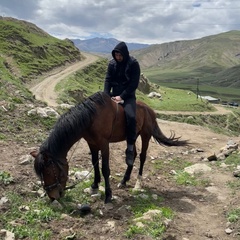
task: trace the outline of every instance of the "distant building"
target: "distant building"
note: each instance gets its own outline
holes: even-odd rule
[[[197,96],[200,98],[206,100],[211,103],[220,103],[220,99],[219,98],[215,98],[210,96]]]

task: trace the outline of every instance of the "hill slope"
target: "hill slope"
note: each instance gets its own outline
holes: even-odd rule
[[[22,100],[31,98],[31,95],[23,84],[29,84],[35,77],[40,75],[57,67],[61,66],[81,60],[83,57],[79,51],[70,40],[60,40],[51,36],[33,24],[28,22],[19,20],[12,18],[5,18],[1,17],[0,20],[0,67],[1,74],[0,83],[1,89],[0,96],[0,100],[5,100],[20,102],[25,100]],[[15,93],[20,90],[21,93],[16,95]]]
[[[151,78],[160,80],[158,81],[175,81],[188,82],[190,83],[197,78],[201,79],[205,83],[221,86],[221,85],[228,86],[240,87],[240,81],[237,81],[240,73],[240,31],[232,31],[224,33],[210,36],[199,39],[186,41],[179,41],[153,45],[147,48],[131,52],[140,61],[142,69],[146,71]]]
[[[186,67],[197,70],[201,67],[215,67],[216,71],[224,69],[240,64],[240,31],[231,31],[229,32],[210,36],[202,38],[201,39],[180,41],[152,45],[149,47],[132,52],[141,62],[141,67],[146,68],[158,67],[162,69],[168,68],[179,69]]]
[[[6,18],[0,17],[0,25],[1,31],[0,33],[1,69],[7,70],[10,74],[13,73],[19,77],[24,81],[29,81],[32,76],[41,74],[46,71],[48,71],[58,66],[73,62],[77,60],[81,60],[81,53],[70,40],[60,40],[51,36],[33,24],[28,22],[19,20],[12,18]]]

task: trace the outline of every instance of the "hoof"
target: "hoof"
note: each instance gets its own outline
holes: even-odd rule
[[[116,186],[119,188],[123,188],[121,189],[126,188],[127,188],[127,184],[125,183],[120,183]]]
[[[112,199],[105,199],[104,203],[107,204],[112,204]]]
[[[100,189],[97,188],[93,188],[89,189],[91,190],[90,194],[93,195],[98,194],[98,190]]]
[[[114,207],[112,203],[111,202],[109,203],[105,203],[104,208],[107,210],[112,210]]]

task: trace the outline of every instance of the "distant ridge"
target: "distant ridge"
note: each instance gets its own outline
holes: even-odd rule
[[[97,53],[110,54],[113,49],[121,40],[118,40],[114,38],[106,38],[108,39],[103,38],[95,37],[97,38],[87,39],[89,40],[71,39],[71,40],[79,50],[86,52]],[[150,46],[149,44],[133,43],[127,43],[126,41],[129,51],[142,49]]]

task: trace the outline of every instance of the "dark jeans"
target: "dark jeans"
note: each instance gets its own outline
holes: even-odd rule
[[[124,100],[124,104],[123,105],[125,113],[126,121],[126,129],[127,143],[132,145],[135,143],[136,139],[136,99],[134,98],[129,98],[131,99]]]

